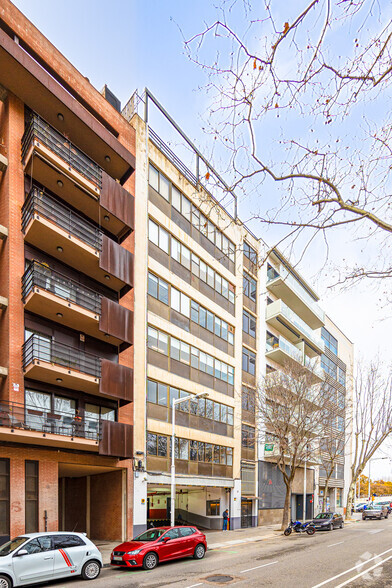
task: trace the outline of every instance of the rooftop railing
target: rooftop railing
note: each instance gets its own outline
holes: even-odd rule
[[[97,314],[101,314],[101,295],[89,288],[63,275],[36,261],[31,261],[22,278],[22,294],[24,302],[31,290],[36,287],[51,293],[67,301],[78,305]]]
[[[22,228],[24,232],[28,224],[35,214],[43,217],[51,221],[58,226],[97,250],[101,250],[102,244],[102,232],[94,225],[57,200],[53,198],[37,187],[33,186],[22,208]]]
[[[23,368],[25,368],[35,360],[50,363],[93,376],[97,378],[101,377],[101,362],[100,357],[86,352],[82,352],[75,348],[52,340],[48,337],[38,334],[32,334],[24,344],[22,356],[23,360]]]
[[[102,169],[82,151],[72,143],[63,135],[36,114],[31,112],[22,140],[22,160],[24,160],[32,142],[37,140],[47,147],[54,153],[63,159],[68,165],[94,184],[101,190],[102,184]]]

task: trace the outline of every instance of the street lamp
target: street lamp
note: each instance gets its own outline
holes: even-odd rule
[[[369,469],[368,488],[368,501],[370,501],[371,495],[370,497],[371,489],[371,461],[377,460],[390,459],[389,457],[385,456],[386,457],[370,458],[369,461]]]
[[[176,405],[189,400],[199,398],[205,398],[210,395],[207,393],[199,393],[195,395],[191,395],[181,398],[173,399],[172,406],[172,425],[171,448],[172,453],[171,458],[171,519],[170,524],[172,528],[175,524],[175,485],[176,487],[175,478],[175,411]]]

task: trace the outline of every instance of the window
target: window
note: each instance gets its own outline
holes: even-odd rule
[[[243,310],[243,330],[244,332],[249,334],[251,337],[256,338],[256,318],[245,310]]]
[[[149,348],[164,354],[168,356],[168,336],[160,331],[156,330],[151,327],[148,327],[148,338],[147,343]]]
[[[338,367],[338,380],[341,385],[345,387],[346,383],[346,374],[344,370],[342,368]]]
[[[255,375],[256,354],[253,352],[244,347],[243,346],[242,359],[242,367],[243,371],[247,372],[252,375]]]
[[[8,458],[1,458],[0,461],[0,535],[4,535],[6,536],[10,534],[10,462]]]
[[[157,169],[151,165],[149,167],[149,183],[158,193],[159,191],[159,173]]]
[[[190,317],[191,301],[189,297],[172,286],[171,287],[171,291],[170,302],[171,308],[182,314],[188,318]]]
[[[26,460],[25,463],[25,533],[31,533],[38,532],[38,494],[39,490],[38,479],[38,461],[30,461]]]
[[[244,424],[242,424],[242,430],[241,441],[242,447],[253,448],[255,447],[255,428]]]
[[[256,302],[257,286],[256,282],[250,275],[245,272],[244,271],[243,278],[243,294],[255,302]]]
[[[340,464],[337,464],[336,469],[336,478],[340,479],[344,479],[344,465]]]
[[[255,412],[255,391],[251,389],[244,387],[243,386],[242,393],[242,409],[253,413]]]
[[[181,527],[180,530],[180,536],[182,537],[186,537],[194,534],[195,533],[195,529],[190,527]]]
[[[167,455],[167,437],[159,435],[158,438],[158,456],[162,457],[166,457]]]
[[[336,356],[338,353],[338,344],[337,339],[332,336],[332,334],[323,327],[321,329],[321,336],[327,348],[330,349]]]
[[[74,535],[53,535],[53,549],[64,549],[68,548],[81,546],[86,545],[84,541],[78,536]]]
[[[257,254],[255,250],[246,242],[244,240],[243,252],[244,254],[252,263],[257,264]]]
[[[206,502],[206,515],[209,516],[220,516],[220,500],[211,500]]]
[[[323,353],[321,356],[321,366],[325,371],[326,373],[336,380],[337,380],[337,365],[330,359],[325,355]]]
[[[169,254],[169,234],[167,231],[150,219],[149,220],[149,240],[161,249],[166,253]]]
[[[164,534],[164,537],[167,537],[171,539],[176,539],[180,537],[180,532],[178,528],[173,528],[175,529],[171,529]]]
[[[147,454],[150,455],[157,455],[157,434],[147,433]]]
[[[160,278],[149,272],[148,275],[148,294],[168,305],[169,301],[169,284],[161,278]]]
[[[336,507],[341,507],[342,505],[342,491],[340,488],[336,488]]]
[[[38,537],[33,539],[24,546],[28,554],[35,554],[43,552],[52,550],[52,540],[51,536],[44,536]]]

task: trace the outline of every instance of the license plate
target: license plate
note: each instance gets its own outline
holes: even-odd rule
[[[113,556],[113,561],[123,561],[123,558],[118,556]]]

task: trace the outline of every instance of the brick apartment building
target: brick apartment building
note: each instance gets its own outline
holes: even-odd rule
[[[0,14],[0,540],[26,532],[69,529],[85,531],[94,538],[120,540],[132,534],[133,444],[133,283],[135,132],[117,110],[109,92],[102,96],[8,0],[2,0]]]

